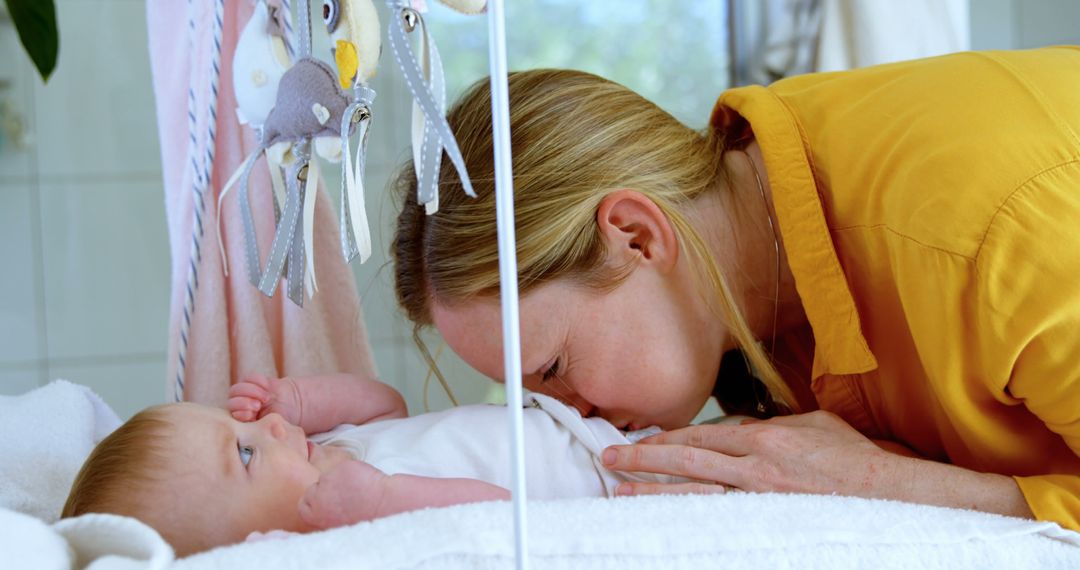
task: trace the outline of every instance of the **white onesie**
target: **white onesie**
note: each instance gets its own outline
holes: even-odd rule
[[[329,432],[310,436],[316,443],[342,446],[357,459],[368,463],[389,474],[400,473],[434,477],[458,477],[478,479],[507,488],[511,488],[509,425],[507,407],[495,405],[471,405],[405,418],[380,421],[360,426],[342,425]],[[628,481],[674,482],[684,480],[663,475],[615,472],[607,469],[600,463],[600,453],[609,445],[630,443],[626,436],[603,418],[582,418],[578,412],[555,399],[540,394],[525,393],[523,418],[526,464],[526,494],[529,499],[548,499],[593,496],[612,496],[618,483]]]

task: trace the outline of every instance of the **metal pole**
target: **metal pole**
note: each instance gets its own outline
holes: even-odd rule
[[[502,0],[489,0],[488,5],[490,82],[492,97],[492,119],[495,166],[496,198],[504,356],[504,375],[510,424],[512,459],[512,491],[515,537],[516,568],[522,570],[528,567],[526,535],[527,528],[523,421],[520,344],[519,305],[513,199],[513,181],[511,161],[504,5]]]

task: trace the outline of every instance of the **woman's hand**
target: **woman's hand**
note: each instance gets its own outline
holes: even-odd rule
[[[841,495],[899,500],[948,507],[964,508],[1025,518],[1033,516],[1015,480],[1005,475],[978,472],[952,465],[889,452],[865,437],[837,416],[828,412],[817,411],[805,414],[747,421],[739,425],[707,425],[687,427],[647,438],[637,445],[612,446],[605,450],[602,458],[606,467],[617,470],[652,472],[682,476],[697,481],[683,484],[621,483],[615,494],[707,493],[724,492],[729,489]]]
[[[231,386],[228,393],[227,409],[236,420],[244,422],[254,421],[270,413],[278,413],[287,421],[295,425],[302,425],[302,405],[300,392],[295,382],[291,378],[273,379],[258,375],[252,375]]]
[[[739,425],[711,425],[693,426],[652,436],[635,445],[609,447],[603,454],[604,466],[621,471],[644,471],[682,476],[700,482],[668,485],[652,483],[624,483],[616,490],[620,494],[691,493],[722,492],[727,489],[849,495],[881,498],[894,496],[895,488],[911,478],[912,466],[909,460],[885,451],[833,414],[821,411],[806,414],[778,417],[761,421],[751,420]]]

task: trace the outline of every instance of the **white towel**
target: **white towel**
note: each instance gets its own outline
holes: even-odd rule
[[[631,497],[615,499],[591,498],[529,503],[529,552],[533,568],[624,570],[643,568],[687,569],[796,568],[800,569],[887,568],[1069,569],[1080,568],[1080,535],[1053,524],[967,511],[895,502],[833,496],[734,493],[723,495]],[[171,550],[152,529],[131,518],[92,514],[47,525],[31,517],[0,509],[0,566],[15,568],[88,568],[92,570],[235,570],[394,568],[468,569],[513,567],[512,505],[504,500],[417,511],[319,533],[233,545],[175,561]]]
[[[528,543],[532,567],[548,569],[607,569],[662,568],[669,570],[764,568],[834,569],[843,568],[891,568],[1068,569],[1080,568],[1080,535],[1053,524],[960,510],[897,502],[835,496],[735,493],[724,495],[660,496],[608,499],[592,498],[528,503]],[[422,510],[314,534],[225,547],[176,561],[173,570],[251,569],[268,570],[318,568],[324,570],[362,568],[500,569],[513,567],[514,549],[511,503],[503,501]]]
[[[89,388],[63,380],[56,380],[47,385],[18,396],[0,396],[0,503],[0,507],[32,515],[46,522],[57,520],[75,476],[93,447],[121,423],[117,415]]]
[[[173,550],[154,530],[133,518],[103,514],[90,514],[60,521],[51,526],[32,516],[0,508],[0,568],[9,569],[60,570],[76,569],[97,570],[164,570],[174,561]]]

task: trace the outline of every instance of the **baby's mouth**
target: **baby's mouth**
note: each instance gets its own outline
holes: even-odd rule
[[[310,440],[306,442],[307,450],[307,458],[310,463],[313,454],[315,445],[314,445]]]

